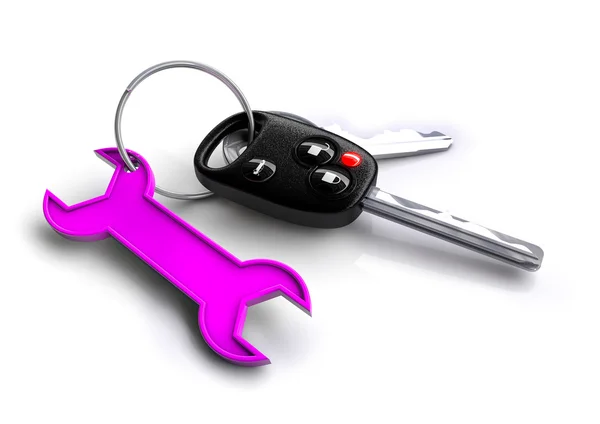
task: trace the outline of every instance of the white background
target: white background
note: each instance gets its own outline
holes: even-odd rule
[[[483,1],[338,2],[108,2],[54,1],[3,1],[0,11],[0,117],[2,209],[0,308],[0,423],[275,422],[594,423],[600,422],[600,279],[598,275],[598,217],[600,82],[598,9],[596,1]],[[264,257],[288,263],[304,277],[313,298],[312,319],[281,298],[251,308],[244,335],[273,361],[270,366],[248,369],[226,364],[206,347],[197,328],[196,305],[111,239],[91,244],[70,242],[53,233],[42,216],[42,196],[48,187],[69,205],[103,193],[113,170],[94,157],[92,149],[113,146],[113,117],[118,100],[129,81],[149,65],[176,59],[201,61],[222,70],[241,87],[254,109],[293,111],[321,125],[340,123],[346,129],[369,137],[387,128],[443,131],[455,137],[455,146],[446,153],[381,163],[378,185],[391,192],[541,245],[547,255],[539,273],[526,273],[366,214],[349,227],[335,230],[307,229],[269,218],[216,197],[194,203],[157,199],[243,260]],[[161,185],[183,191],[200,189],[192,169],[192,155],[205,134],[222,119],[241,110],[234,96],[216,80],[193,70],[170,70],[143,82],[128,104],[123,129],[127,146],[148,158]]]

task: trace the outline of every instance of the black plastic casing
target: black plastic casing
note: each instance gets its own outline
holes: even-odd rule
[[[255,210],[279,219],[305,226],[324,228],[338,228],[352,223],[362,212],[361,201],[368,191],[376,182],[378,168],[375,159],[366,151],[357,145],[337,135],[311,125],[273,113],[253,111],[256,128],[255,139],[233,163],[221,168],[210,168],[207,164],[214,150],[226,135],[248,127],[248,120],[245,113],[233,115],[216,126],[205,138],[197,149],[194,159],[195,172],[202,185],[218,195]],[[329,162],[322,166],[344,171],[351,176],[351,183],[345,191],[337,195],[324,195],[314,190],[309,183],[309,177],[318,166],[308,166],[300,162],[296,155],[298,145],[310,138],[318,138],[326,141],[335,147],[335,154]],[[276,165],[276,173],[265,182],[251,182],[242,175],[241,165],[254,158],[264,159]],[[363,160],[356,168],[345,167],[340,160],[344,152],[357,152]]]

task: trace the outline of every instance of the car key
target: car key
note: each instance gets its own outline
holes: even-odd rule
[[[364,148],[376,159],[397,158],[444,151],[452,146],[453,138],[436,131],[426,134],[413,130],[405,129],[398,131],[386,131],[373,137],[366,139],[357,136],[345,130],[337,123],[323,128],[323,129],[343,137]],[[247,129],[242,129],[226,135],[223,140],[222,149],[224,163],[232,163],[247,147]],[[278,111],[273,113],[316,127],[317,125],[305,118],[291,113]]]
[[[432,209],[388,193],[376,187],[378,167],[375,158],[362,147],[338,135],[297,119],[275,113],[254,111],[256,129],[254,141],[241,150],[233,162],[221,168],[212,168],[207,164],[210,156],[227,135],[247,128],[248,121],[245,114],[237,114],[224,120],[207,135],[196,151],[194,162],[197,177],[204,186],[216,194],[276,218],[302,225],[323,228],[335,228],[350,224],[364,211],[369,212],[526,270],[535,272],[541,265],[544,253],[540,247],[524,241]]]

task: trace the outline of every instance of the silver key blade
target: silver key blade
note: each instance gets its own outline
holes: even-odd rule
[[[388,193],[374,186],[362,201],[364,210],[368,212],[458,245],[526,270],[531,271],[536,271],[540,268],[544,254],[543,250],[538,246],[479,225],[450,215]]]
[[[445,151],[449,149],[453,142],[452,138],[436,131],[428,134],[421,133],[414,130],[406,129],[395,131],[391,131],[387,130],[382,133],[367,139],[359,137],[341,128],[341,126],[335,124],[324,128],[323,129],[345,138],[367,150],[375,159],[381,159],[398,158]]]

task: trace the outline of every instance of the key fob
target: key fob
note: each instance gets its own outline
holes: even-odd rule
[[[233,115],[216,126],[205,138],[197,149],[194,159],[195,172],[202,185],[220,196],[273,217],[301,225],[322,228],[338,228],[353,222],[362,212],[361,201],[376,183],[378,169],[376,160],[364,149],[340,136],[293,118],[273,113],[253,111],[256,128],[255,138],[234,162],[220,168],[208,167],[209,159],[224,137],[235,131],[246,129],[249,124],[245,113]]]

